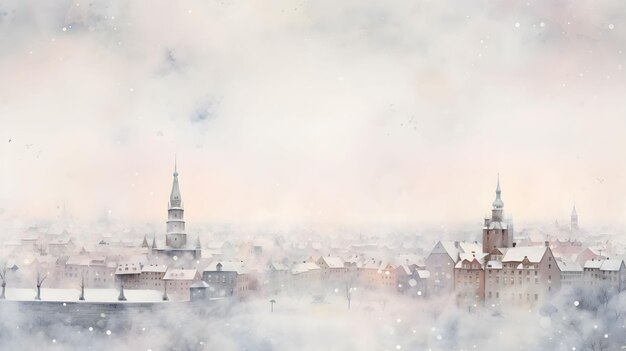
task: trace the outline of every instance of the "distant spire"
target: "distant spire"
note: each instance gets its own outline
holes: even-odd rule
[[[499,209],[503,208],[504,204],[501,198],[501,190],[499,178],[499,172],[498,174],[496,192],[496,198],[493,203],[493,208]]]
[[[152,249],[155,249],[156,247],[156,233],[153,237],[152,245]]]
[[[144,237],[141,247],[149,247],[146,235],[144,235]]]
[[[573,208],[571,214],[572,217],[577,217],[577,213],[575,204],[574,202]]]
[[[200,249],[201,248],[201,244],[199,234],[198,234],[196,242],[196,249]]]

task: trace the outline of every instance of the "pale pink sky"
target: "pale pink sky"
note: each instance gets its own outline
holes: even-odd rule
[[[178,154],[182,194],[189,221],[282,221],[430,223],[480,220],[491,209],[497,172],[501,174],[505,207],[519,221],[567,221],[575,199],[582,223],[623,222],[626,215],[626,145],[625,82],[626,4],[610,1],[515,1],[500,5],[485,1],[450,6],[436,1],[404,2],[353,1],[201,2],[113,2],[91,6],[74,2],[54,3],[14,0],[0,4],[0,133],[1,137],[0,218],[56,218],[62,203],[77,217],[91,220],[110,210],[115,217],[142,221],[163,220],[171,184],[174,153]]]

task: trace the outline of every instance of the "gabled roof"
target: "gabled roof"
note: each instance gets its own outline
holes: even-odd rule
[[[462,265],[464,261],[472,262],[476,261],[480,266],[480,268],[484,268],[484,266],[485,260],[488,254],[484,253],[462,253],[460,254],[460,258],[459,260],[455,266],[455,268],[462,268]]]
[[[329,267],[330,268],[344,268],[345,266],[344,262],[341,258],[337,257],[329,257],[331,256],[325,257],[323,256],[319,258],[324,261]]]
[[[465,253],[469,253],[473,252],[478,253],[482,253],[482,245],[479,244],[474,242],[472,243],[464,242],[460,242],[459,245],[459,251]]]
[[[577,262],[561,261],[557,261],[557,264],[561,272],[582,272],[583,268]]]
[[[316,264],[312,262],[302,262],[304,263],[299,263],[292,266],[291,271],[292,274],[298,274],[314,270],[320,270],[320,267]]]
[[[547,248],[544,246],[529,246],[523,247],[517,246],[519,247],[507,248],[505,253],[502,259],[502,262],[522,262],[526,256],[531,263],[539,263],[543,257],[545,253]]]
[[[455,263],[458,259],[459,255],[459,251],[453,241],[439,241],[432,250],[430,254],[448,254]]]
[[[277,271],[283,271],[288,270],[288,268],[285,264],[278,262],[270,262],[268,266],[269,268],[274,270]]]
[[[602,261],[602,266],[601,264],[600,270],[605,271],[619,271],[621,268],[623,261],[624,260],[616,259],[607,259]]]
[[[595,269],[599,269],[601,267],[602,263],[602,261],[600,260],[589,260],[585,262],[584,267],[585,268]]]

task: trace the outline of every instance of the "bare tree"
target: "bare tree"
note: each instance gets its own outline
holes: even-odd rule
[[[1,288],[2,286],[2,291],[0,297],[2,300],[6,299],[5,293],[6,287],[7,266],[6,262],[5,261],[2,266],[2,268],[0,268],[0,278],[2,281]]]
[[[118,297],[118,301],[125,301],[127,300],[124,294],[124,286],[123,283],[120,287],[120,293]]]
[[[350,271],[346,273],[344,277],[345,287],[345,294],[348,305],[348,309],[352,308],[351,307],[352,295],[357,289],[355,285],[357,284],[357,279],[356,272],[351,269],[350,270]]]
[[[35,297],[35,300],[41,300],[41,286],[48,276],[48,274],[41,275],[40,271],[38,269],[37,271],[37,283],[36,287],[37,289],[37,293]]]
[[[169,299],[169,297],[167,293],[167,282],[164,282],[164,290],[162,298],[163,301],[168,301]]]
[[[356,288],[351,287],[349,283],[346,283],[345,288],[345,292],[348,305],[348,309],[352,308],[351,307],[352,294],[353,292]]]
[[[81,282],[80,286],[81,290],[81,295],[80,293],[79,299],[80,301],[84,301],[85,299],[85,287],[84,272],[82,272],[81,275]]]
[[[272,313],[274,309],[274,305],[276,302],[276,300],[272,299],[268,302],[270,302],[271,307],[271,311]]]

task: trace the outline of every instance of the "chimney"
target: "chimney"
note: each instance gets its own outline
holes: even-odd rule
[[[489,224],[489,218],[484,218],[484,227],[487,227]]]
[[[515,248],[517,243],[515,242],[513,242],[512,247]]]
[[[455,248],[459,248],[459,241],[454,241],[454,244]]]
[[[545,247],[549,247],[549,241],[545,241]]]

